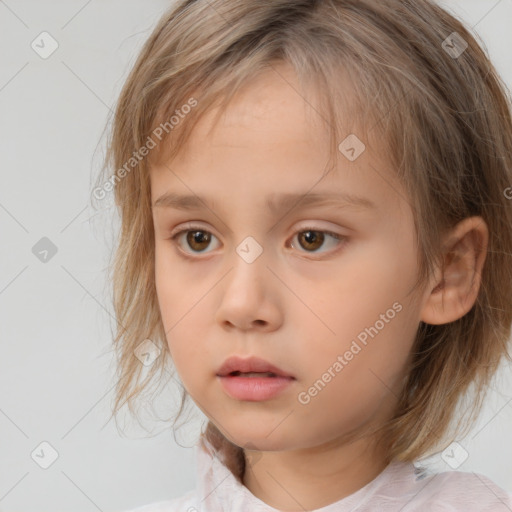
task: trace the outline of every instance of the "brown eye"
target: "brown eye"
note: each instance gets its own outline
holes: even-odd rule
[[[306,228],[297,232],[293,238],[298,240],[298,244],[289,244],[294,248],[298,247],[303,249],[301,252],[313,254],[328,252],[332,252],[327,242],[331,241],[331,245],[335,248],[342,245],[346,237],[327,231],[320,230],[313,228]],[[191,225],[170,237],[187,255],[198,255],[202,253],[207,254],[213,238],[217,238],[212,233],[197,226]],[[324,245],[328,246],[327,250],[319,251]]]
[[[182,230],[171,237],[174,240],[178,239],[177,244],[184,248],[185,252],[197,253],[198,254],[205,251],[211,243],[213,234],[203,229],[195,228]],[[183,237],[185,238],[185,243],[180,240]]]
[[[322,232],[318,231],[309,230],[307,231],[302,231],[299,235],[299,242],[302,247],[309,249],[316,250],[321,247],[325,238]]]
[[[202,251],[207,247],[210,242],[211,238],[211,234],[204,231],[188,231],[186,238],[187,244],[195,251]]]
[[[306,250],[304,251],[313,253],[318,252],[318,249],[322,247],[325,241],[330,238],[336,240],[335,245],[339,245],[344,237],[335,233],[319,230],[312,228],[307,228],[300,231],[295,235],[298,240],[298,245]]]

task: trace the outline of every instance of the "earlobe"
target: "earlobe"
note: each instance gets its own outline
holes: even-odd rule
[[[444,245],[445,249],[442,259],[443,263],[436,274],[435,279],[425,300],[420,320],[425,323],[435,325],[450,323],[464,316],[473,306],[476,300],[481,283],[481,276],[486,256],[488,244],[488,228],[483,218],[474,216],[467,218],[457,224],[448,235]]]

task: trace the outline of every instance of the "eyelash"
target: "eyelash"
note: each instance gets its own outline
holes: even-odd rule
[[[306,226],[295,232],[292,239],[298,234],[310,231],[312,232],[325,234],[339,241],[338,246],[344,246],[347,237],[330,231],[318,229],[314,227],[310,227]],[[204,229],[200,226],[190,225],[186,225],[183,229],[171,235],[170,239],[177,245],[180,245],[176,239],[182,235],[193,231],[197,232],[206,233],[215,236],[214,234],[209,231]],[[198,259],[194,256],[190,254],[208,254],[203,252],[189,253],[185,251],[182,251],[187,258],[192,259]],[[300,251],[307,254],[316,254],[316,251]],[[342,248],[339,247],[333,251],[326,251],[332,254],[337,252]]]

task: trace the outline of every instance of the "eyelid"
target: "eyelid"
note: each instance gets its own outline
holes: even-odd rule
[[[300,226],[295,229],[290,240],[292,241],[298,233],[309,231],[313,231],[320,232],[335,239],[337,243],[335,248],[330,250],[320,252],[316,251],[311,252],[302,250],[298,250],[300,255],[306,255],[307,260],[320,260],[327,257],[332,257],[339,253],[344,247],[347,242],[348,236],[326,229],[308,224],[309,225]]]
[[[201,222],[199,221],[191,221],[181,224],[176,228],[173,229],[169,235],[170,238],[172,238],[183,231],[192,230],[202,230],[209,233],[216,235],[211,229],[203,227],[195,222]],[[331,235],[335,237],[343,238],[347,238],[348,235],[344,235],[323,227],[319,226],[314,226],[309,223],[305,223],[307,224],[299,226],[294,230],[293,234],[297,234],[298,232],[305,231],[309,230],[322,232]]]
[[[330,229],[329,227],[325,227],[314,225],[314,222],[306,222],[302,225],[300,225],[294,229],[294,234],[301,232],[310,230],[313,231],[317,231],[337,237],[342,238],[346,238],[347,236]]]
[[[201,226],[193,221],[191,221],[184,224],[180,224],[179,227],[173,229],[169,235],[170,238],[174,238],[174,236],[181,233],[185,231],[199,230],[214,234],[209,228],[206,228]]]

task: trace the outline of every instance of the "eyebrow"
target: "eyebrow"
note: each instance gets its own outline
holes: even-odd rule
[[[293,193],[273,194],[267,197],[265,204],[272,214],[277,215],[284,211],[288,211],[298,204],[302,207],[313,206],[331,206],[340,208],[355,207],[362,209],[376,209],[376,204],[367,198],[347,193],[332,193],[328,192],[320,193],[305,193]],[[153,208],[170,208],[187,211],[199,210],[207,208],[215,210],[215,202],[209,198],[196,195],[181,195],[171,192],[167,192],[154,201]]]

